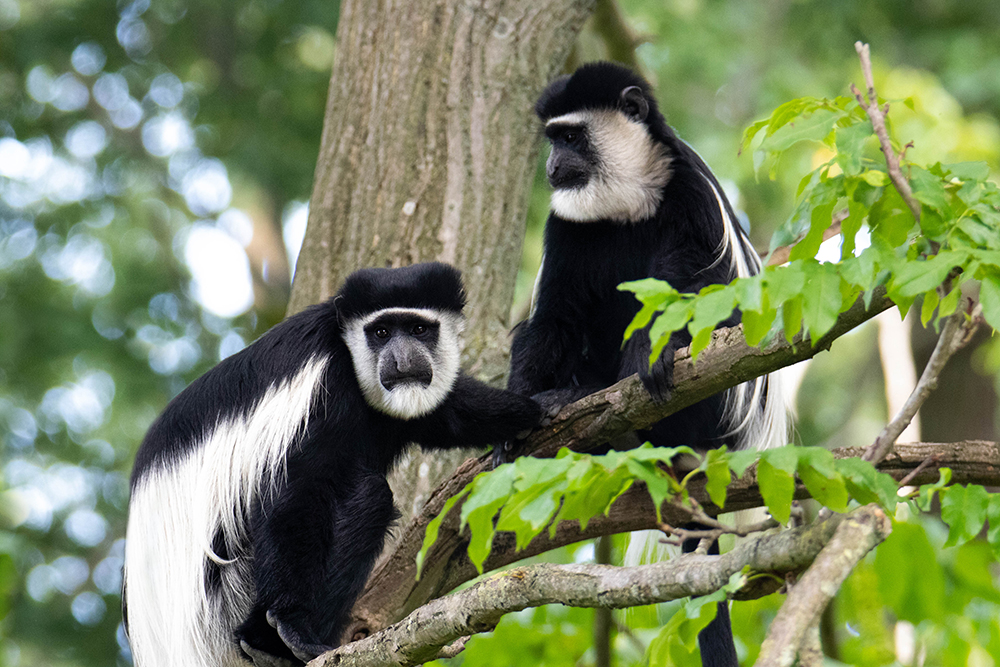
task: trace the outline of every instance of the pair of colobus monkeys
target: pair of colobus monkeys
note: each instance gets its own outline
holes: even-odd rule
[[[546,173],[554,191],[544,239],[544,257],[532,313],[514,336],[509,390],[494,389],[459,372],[459,345],[464,297],[459,271],[438,263],[398,269],[365,269],[352,274],[335,297],[286,319],[244,350],[224,360],[177,396],[153,425],[138,452],[132,479],[125,565],[126,627],[137,667],[229,667],[300,664],[341,643],[352,606],[363,587],[396,514],[386,475],[410,442],[432,449],[505,443],[539,424],[545,413],[637,372],[655,398],[671,392],[673,352],[691,341],[684,331],[677,333],[651,369],[649,337],[640,331],[622,347],[623,332],[638,308],[634,298],[615,289],[622,282],[653,276],[687,292],[757,272],[760,263],[714,175],[697,154],[668,128],[644,79],[620,66],[596,62],[550,84],[535,107],[552,147]],[[660,446],[761,447],[784,439],[784,411],[773,381],[761,378],[700,402],[652,426],[638,436]],[[701,636],[705,665],[737,665],[726,604],[720,604],[718,618]]]

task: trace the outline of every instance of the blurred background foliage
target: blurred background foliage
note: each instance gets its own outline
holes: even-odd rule
[[[144,431],[170,398],[221,358],[236,351],[282,318],[305,221],[335,44],[337,2],[314,0],[0,0],[0,667],[130,664],[118,606],[129,467]],[[799,177],[829,157],[821,146],[802,148],[779,165],[756,165],[751,150],[737,154],[743,128],[791,97],[843,95],[860,77],[852,44],[857,38],[872,43],[879,90],[886,99],[913,97],[914,110],[894,103],[889,114],[897,136],[913,141],[910,156],[928,161],[986,160],[995,173],[1000,164],[1000,7],[994,0],[824,3],[816,1],[603,0],[573,53],[575,63],[612,56],[633,61],[654,83],[669,123],[711,163],[762,249],[780,220],[791,212]],[[830,654],[855,664],[920,664],[930,654],[933,664],[1000,664],[998,570],[982,544],[941,552],[942,528],[932,520],[904,524],[848,581],[824,627]],[[797,373],[797,441],[815,445],[866,444],[886,420],[886,399],[874,327],[869,325]],[[492,636],[476,638],[455,662],[470,665],[593,665],[592,610],[545,608],[509,616]],[[923,440],[996,439],[1000,344],[984,337],[954,360],[922,414]],[[616,663],[641,664],[645,646],[672,609],[669,605],[614,614]],[[529,227],[514,313],[524,313],[538,263],[548,192],[540,177],[532,194]],[[732,607],[742,658],[751,661],[780,599],[773,598]],[[930,352],[935,335],[916,327],[912,351],[919,368]],[[592,544],[553,553],[560,560],[592,560]],[[616,562],[628,539],[615,538]]]

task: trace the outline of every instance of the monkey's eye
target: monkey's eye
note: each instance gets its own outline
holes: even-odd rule
[[[426,326],[419,324],[413,326],[411,334],[417,336],[424,334],[427,330]]]
[[[563,138],[565,142],[571,144],[576,142],[579,137],[579,133],[574,131],[568,131],[563,134]]]
[[[390,333],[387,328],[382,327],[375,330],[375,336],[380,339],[386,339],[390,337]]]

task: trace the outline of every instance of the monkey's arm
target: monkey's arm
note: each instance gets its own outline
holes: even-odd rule
[[[666,401],[670,397],[673,387],[673,363],[675,351],[691,344],[691,337],[686,328],[674,333],[656,360],[650,365],[649,359],[652,348],[649,333],[652,324],[634,332],[624,346],[618,380],[637,373],[647,390],[656,401]],[[707,285],[727,282],[719,270],[706,269],[706,265],[691,262],[692,255],[679,256],[674,252],[665,251],[650,269],[651,277],[666,281],[680,292],[697,293]],[[737,311],[732,316],[717,326],[731,326],[739,322],[739,315]]]
[[[426,417],[414,423],[414,440],[426,449],[441,449],[459,447],[477,447],[500,443],[515,438],[539,425],[542,418],[542,409],[535,400],[508,390],[494,388],[470,377],[460,374],[451,393],[438,409]]]

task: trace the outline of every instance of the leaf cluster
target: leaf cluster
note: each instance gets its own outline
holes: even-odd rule
[[[958,306],[962,282],[980,280],[983,315],[994,329],[1000,328],[1000,194],[985,162],[921,165],[903,160],[902,167],[921,209],[917,218],[890,181],[868,117],[854,98],[844,96],[833,99],[800,98],[779,106],[769,118],[750,125],[745,134],[744,146],[760,139],[755,152],[761,163],[769,159],[773,169],[785,152],[801,141],[820,142],[833,156],[801,179],[796,209],[773,235],[770,250],[791,245],[788,264],[766,267],[761,273],[722,285],[708,285],[697,294],[679,293],[666,282],[650,278],[622,284],[620,290],[633,292],[643,305],[624,335],[626,339],[649,325],[652,364],[675,333],[686,328],[692,337],[691,352],[693,358],[708,345],[712,331],[736,309],[740,309],[747,343],[758,346],[774,329],[781,328],[790,343],[801,331],[817,341],[832,328],[839,314],[881,284],[903,315],[920,298],[922,323],[951,315]],[[840,219],[841,254],[838,262],[824,262],[817,259],[823,236],[837,213]]]
[[[468,557],[481,573],[497,531],[513,531],[517,549],[523,549],[547,528],[551,537],[562,521],[577,521],[582,531],[594,516],[607,515],[615,501],[637,481],[643,483],[653,502],[659,521],[664,503],[669,502],[693,512],[699,508],[689,492],[689,482],[704,475],[709,499],[720,508],[724,507],[732,476],[742,477],[750,466],[757,462],[757,478],[766,507],[773,517],[784,524],[789,520],[797,483],[804,484],[810,495],[834,511],[846,511],[850,499],[865,504],[875,501],[891,512],[896,506],[896,481],[859,459],[835,459],[828,450],[816,447],[784,447],[764,451],[728,452],[724,447],[701,456],[689,447],[655,448],[648,444],[636,449],[594,456],[562,449],[554,459],[524,457],[475,478],[467,487],[448,501],[438,516],[428,525],[422,550],[417,559],[419,569],[438,536],[442,521],[460,501],[460,529],[470,528]],[[671,465],[676,456],[694,457],[698,466],[682,474]]]

